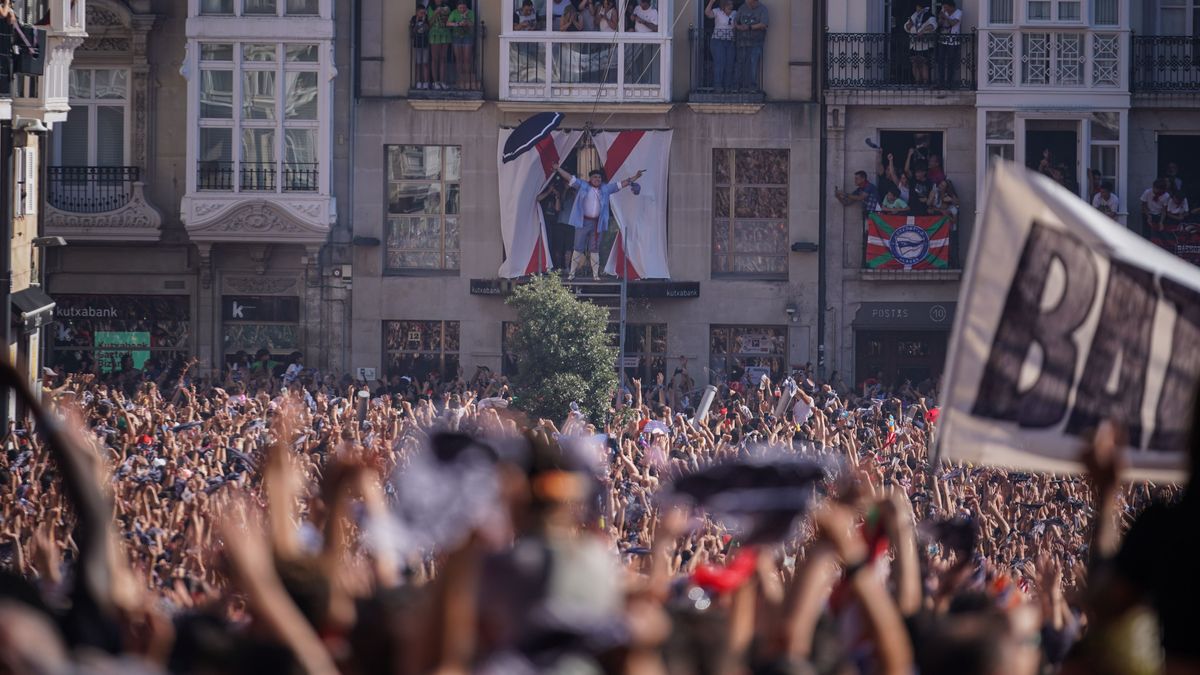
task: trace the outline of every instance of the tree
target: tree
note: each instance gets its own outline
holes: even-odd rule
[[[599,426],[607,410],[617,382],[615,370],[616,350],[610,346],[606,332],[608,313],[604,308],[577,300],[555,275],[535,276],[530,282],[518,286],[507,302],[519,313],[513,348],[519,372],[514,380],[516,406],[535,417],[561,420],[572,402],[577,402],[588,418]]]

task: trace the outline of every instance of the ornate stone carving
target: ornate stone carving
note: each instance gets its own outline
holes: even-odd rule
[[[124,24],[118,15],[108,9],[93,3],[89,3],[86,7],[86,22],[89,29],[97,27],[108,26],[123,26]]]
[[[131,48],[131,42],[129,38],[109,37],[95,37],[86,39],[78,49],[81,52],[129,52]]]
[[[193,233],[204,233],[207,239],[213,233],[230,233],[236,239],[246,239],[259,235],[324,233],[317,224],[300,217],[290,209],[276,203],[262,200],[242,200],[236,201],[226,200],[198,201],[193,202],[187,229]]]
[[[79,213],[64,211],[46,204],[45,226],[48,233],[59,234],[75,239],[112,241],[135,240],[157,240],[162,222],[161,213],[145,199],[142,182],[136,182],[132,184],[131,197],[121,208],[99,213]]]
[[[289,277],[253,276],[249,277],[227,277],[224,281],[225,286],[230,290],[241,293],[266,295],[283,293],[294,289],[297,283],[296,277]]]

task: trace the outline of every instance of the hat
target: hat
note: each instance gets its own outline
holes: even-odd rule
[[[631,182],[630,185],[631,190],[634,195],[640,195],[641,187],[639,183],[635,182]]]

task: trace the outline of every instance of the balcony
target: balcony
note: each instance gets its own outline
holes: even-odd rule
[[[510,101],[569,102],[597,105],[623,103],[665,103],[670,101],[671,38],[662,33],[597,32],[548,32],[519,33],[501,36],[501,99]]]
[[[921,99],[944,97],[953,92],[972,92],[976,87],[976,33],[957,35],[957,44],[943,44],[937,36],[931,36],[923,47],[927,53],[928,78],[915,67],[910,52],[913,46],[909,35],[880,33],[834,33],[826,35],[826,66],[825,81],[827,89],[872,92],[902,92],[912,94]]]
[[[74,240],[115,241],[157,240],[162,216],[144,197],[139,167],[89,167],[48,167],[45,225],[47,234],[64,236]]]
[[[478,101],[483,99],[482,78],[483,66],[482,62],[487,34],[486,22],[479,21],[476,28],[469,58],[459,63],[460,49],[451,45],[415,47],[410,35],[410,84],[408,99],[443,101]],[[439,47],[445,51],[441,55],[435,50]]]
[[[1064,30],[983,31],[979,43],[986,54],[982,69],[984,79],[980,84],[980,90],[1006,92],[1016,88],[1030,90],[1079,90],[1092,94],[1105,92],[1118,93],[1129,91],[1124,70],[1121,66],[1124,34],[1119,32],[1091,31],[1080,28]]]
[[[1132,40],[1131,89],[1138,98],[1148,97],[1161,99],[1184,98],[1200,96],[1200,40],[1187,36],[1135,36]]]
[[[688,102],[741,105],[758,104],[766,101],[763,89],[763,60],[760,55],[757,59],[749,58],[749,49],[752,45],[745,40],[745,33],[735,33],[735,40],[722,42],[712,40],[711,30],[693,27],[689,31],[692,72],[692,86]]]
[[[16,78],[13,105],[13,115],[21,117],[42,120],[47,123],[64,122],[70,108],[68,104],[68,92],[71,65],[75,51],[86,39],[85,20],[86,1],[81,0],[51,0],[43,7],[49,18],[49,25],[40,25],[46,32],[30,31],[32,38],[43,40],[39,45],[38,65],[25,71],[41,76],[37,77],[23,76]],[[42,11],[41,3],[32,3],[33,7],[27,7],[26,13],[31,16]]]
[[[238,176],[237,187],[240,192],[258,193],[297,192],[316,192],[319,187],[319,164],[313,163],[283,162],[281,173],[277,162],[241,162],[237,163],[226,161],[202,161],[197,164],[197,187],[199,191],[235,191],[234,175]]]

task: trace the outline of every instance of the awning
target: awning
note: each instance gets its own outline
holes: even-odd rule
[[[55,306],[54,300],[39,287],[30,287],[11,294],[11,299],[13,310],[13,323],[21,327],[23,331],[28,333],[36,331],[52,319]]]

